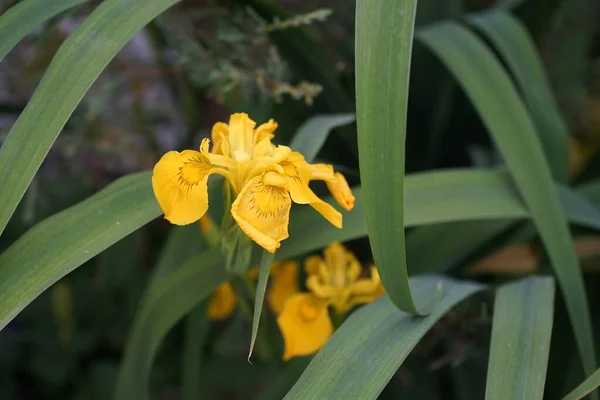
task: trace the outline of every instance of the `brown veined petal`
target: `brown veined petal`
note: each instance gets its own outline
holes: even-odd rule
[[[244,153],[248,156],[252,156],[253,152],[254,138],[254,128],[256,124],[246,113],[236,113],[231,115],[229,123],[229,136],[228,134],[231,155],[232,154],[235,159],[237,153],[239,158]]]
[[[165,218],[175,225],[186,225],[197,221],[204,215],[208,207],[208,200],[207,181],[210,174],[219,173],[219,169],[214,167],[200,152],[189,150],[181,152],[172,151],[165,154],[154,167],[152,182],[154,192],[160,206],[165,214]]]
[[[329,316],[326,303],[309,294],[301,293],[290,297],[285,303],[283,310],[277,319],[277,322],[285,342],[285,348],[282,360],[286,361],[293,357],[309,355],[319,350],[325,343],[333,333],[333,326]]]
[[[334,175],[336,179],[334,180],[327,180],[326,184],[329,190],[338,204],[342,207],[347,211],[353,209],[355,202],[355,198],[344,176],[341,173],[337,172]]]
[[[312,191],[308,185],[309,180],[307,178],[309,173],[308,166],[300,154],[293,152],[285,160],[279,163],[284,169],[284,173],[288,179],[289,190],[293,201],[298,204],[309,204],[332,224],[338,228],[342,228],[342,214],[328,203],[322,200]]]
[[[280,245],[280,241],[288,237],[289,214],[291,207],[291,200],[288,191],[283,187],[279,186],[285,184],[285,177],[274,171],[267,172],[248,181],[232,205],[231,212],[242,231],[258,244],[273,254]]]
[[[216,122],[213,126],[211,134],[213,145],[212,153],[227,156],[229,156],[229,145],[228,140],[229,128],[227,124],[220,122]]]

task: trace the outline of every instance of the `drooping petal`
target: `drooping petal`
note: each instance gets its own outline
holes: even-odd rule
[[[286,300],[295,294],[299,292],[298,283],[298,264],[294,261],[286,261],[273,264],[271,271],[272,280],[271,285],[267,294],[267,302],[272,311],[277,315],[282,311]]]
[[[333,333],[333,326],[327,310],[326,304],[313,296],[309,294],[295,294],[286,301],[282,312],[276,320],[283,336],[285,344],[283,359],[285,361],[297,356],[303,356],[312,354],[319,350]]]
[[[236,306],[237,300],[233,289],[230,283],[226,282],[218,287],[210,298],[208,309],[208,313],[209,319],[217,321],[227,319],[233,312]]]
[[[228,135],[231,154],[236,161],[244,161],[242,160],[237,160],[244,155],[251,157],[253,153],[254,137],[254,128],[256,124],[246,113],[237,113],[231,115],[229,123],[229,135]]]
[[[280,241],[288,237],[289,214],[291,207],[291,201],[288,191],[279,185],[285,184],[285,177],[274,171],[268,171],[262,175],[252,178],[243,188],[232,205],[231,212],[242,231],[258,244],[273,254],[280,245]]]
[[[164,213],[167,220],[176,225],[186,225],[194,222],[204,215],[208,207],[207,179],[211,173],[219,172],[200,152],[189,150],[181,152],[172,151],[165,154],[154,167],[152,179],[152,184],[155,195]]]
[[[322,200],[312,191],[308,185],[310,175],[310,171],[307,164],[299,153],[293,152],[283,161],[279,163],[283,168],[285,174],[289,181],[289,189],[293,202],[300,204],[309,204],[332,224],[338,228],[342,228],[342,214],[328,203]]]
[[[326,184],[329,190],[338,204],[342,207],[347,211],[353,209],[355,202],[355,198],[344,176],[341,173],[337,172],[334,175],[336,179],[332,181],[327,179]]]

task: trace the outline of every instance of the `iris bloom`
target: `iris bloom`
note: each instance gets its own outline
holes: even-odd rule
[[[284,338],[285,346],[283,359],[287,360],[293,357],[308,355],[318,351],[332,334],[334,329],[328,310],[329,305],[333,308],[337,315],[343,315],[357,305],[371,302],[384,293],[383,287],[375,267],[371,267],[368,277],[361,277],[362,273],[361,265],[352,253],[348,251],[339,243],[334,242],[324,250],[324,257],[314,256],[307,258],[305,265],[308,276],[306,283],[310,293],[299,293],[288,297],[277,321]]]
[[[354,197],[343,176],[334,172],[332,165],[307,163],[302,155],[286,146],[276,146],[271,143],[277,124],[272,120],[259,126],[244,113],[231,114],[229,124],[219,123],[215,124],[212,131],[213,150],[209,150],[209,139],[203,139],[199,150],[170,151],[161,158],[154,168],[152,182],[154,192],[167,220],[176,225],[186,225],[199,220],[208,210],[208,177],[213,174],[223,175],[237,196],[231,207],[231,213],[242,231],[258,244],[273,254],[280,246],[280,242],[288,237],[289,214],[292,202],[311,205],[336,227],[342,228],[342,215],[333,207],[319,198],[308,186],[311,180],[324,180],[336,200],[346,211],[354,207]]]

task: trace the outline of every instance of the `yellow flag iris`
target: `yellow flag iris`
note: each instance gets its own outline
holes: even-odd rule
[[[282,310],[278,317],[277,321],[284,338],[285,346],[283,359],[287,360],[293,357],[311,354],[319,350],[333,333],[333,326],[327,307],[332,307],[338,316],[345,314],[357,305],[371,302],[383,294],[384,290],[375,267],[371,267],[367,276],[362,277],[363,269],[353,254],[347,250],[339,243],[334,242],[324,250],[324,257],[313,256],[306,259],[305,266],[308,275],[306,283],[310,292],[288,295]]]
[[[324,180],[337,202],[347,211],[354,207],[354,197],[343,176],[335,172],[329,164],[308,164],[302,155],[286,146],[276,146],[271,143],[277,124],[272,120],[259,126],[244,113],[231,114],[229,124],[219,123],[215,124],[212,131],[213,148],[209,151],[209,139],[203,139],[199,151],[190,150],[167,152],[154,167],[152,182],[155,195],[167,219],[173,224],[184,225],[198,221],[208,210],[208,191],[207,182],[210,175],[215,174],[223,175],[237,196],[231,207],[231,213],[242,231],[258,244],[270,252],[275,252],[280,246],[280,242],[288,237],[289,214],[292,202],[311,205],[336,227],[342,228],[342,214],[320,198],[308,187],[311,180]]]

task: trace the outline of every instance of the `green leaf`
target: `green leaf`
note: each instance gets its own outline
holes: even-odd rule
[[[309,163],[314,160],[327,138],[331,130],[341,126],[347,125],[355,120],[354,114],[336,114],[334,115],[321,115],[310,118],[300,127],[292,139],[289,145],[294,151],[300,152]]]
[[[467,20],[485,34],[506,62],[510,70],[514,75],[530,112],[554,178],[560,182],[567,182],[569,175],[568,145],[567,141],[568,135],[567,126],[555,101],[540,57],[536,49],[535,44],[523,24],[506,12],[500,11],[494,11],[470,15]]]
[[[275,254],[267,251],[263,249],[260,265],[259,276],[256,291],[256,296],[255,298],[251,337],[250,348],[248,356],[248,361],[251,358],[259,327],[266,289],[270,270],[274,260]]]
[[[598,369],[576,388],[566,396],[562,400],[577,400],[581,399],[592,392],[600,386],[600,369]]]
[[[12,7],[2,14],[0,21],[0,61],[4,58],[9,51],[21,40],[28,34],[41,24],[62,12],[70,8],[88,1],[89,0],[55,0],[51,1],[43,0],[24,0]]]
[[[442,317],[449,309],[465,298],[482,289],[481,285],[434,276],[410,278],[411,290],[417,302],[422,303],[429,300],[432,292],[441,287],[443,291],[443,298],[433,308],[427,317],[415,317],[400,311],[392,304],[389,298],[385,296],[353,313],[315,356],[303,374],[285,398],[290,400],[307,399],[375,399],[419,341],[438,319]]]
[[[554,310],[554,297],[555,287],[553,279],[549,277],[535,277],[502,286],[498,290],[495,301],[490,354],[486,387],[486,399],[513,399],[517,398],[532,399],[542,399],[546,377]]]
[[[564,213],[561,208],[548,166],[531,120],[511,80],[496,58],[480,39],[466,29],[454,23],[445,23],[419,32],[418,36],[448,67],[471,100],[503,156],[542,240],[565,298],[585,372],[590,373],[595,370],[594,347],[588,306],[581,272],[568,229]]]
[[[120,0],[106,0],[77,28],[61,46],[28,104],[11,129],[0,150],[0,183],[2,203],[0,210],[0,235],[47,153],[73,111],[89,88],[116,53],[145,25],[163,11],[177,2],[177,0],[152,0],[142,1]]]
[[[0,255],[0,329],[4,328],[24,307],[55,282],[117,241],[134,231],[159,215],[160,209],[154,198],[150,184],[150,173],[138,173],[120,179],[86,200],[37,224]]]
[[[228,278],[226,274],[220,249],[216,248],[202,253],[190,259],[168,277],[158,283],[150,293],[142,308],[131,333],[120,372],[116,390],[116,399],[149,399],[148,380],[152,362],[161,341],[174,324],[187,314]]]
[[[356,54],[361,56],[356,57],[356,99],[359,155],[362,190],[365,205],[364,209],[372,252],[387,294],[395,305],[401,310],[414,314],[418,313],[409,288],[405,254],[404,221],[404,182],[405,158],[406,115],[411,55],[416,7],[416,0],[397,1],[391,0],[364,0],[356,3]]]

